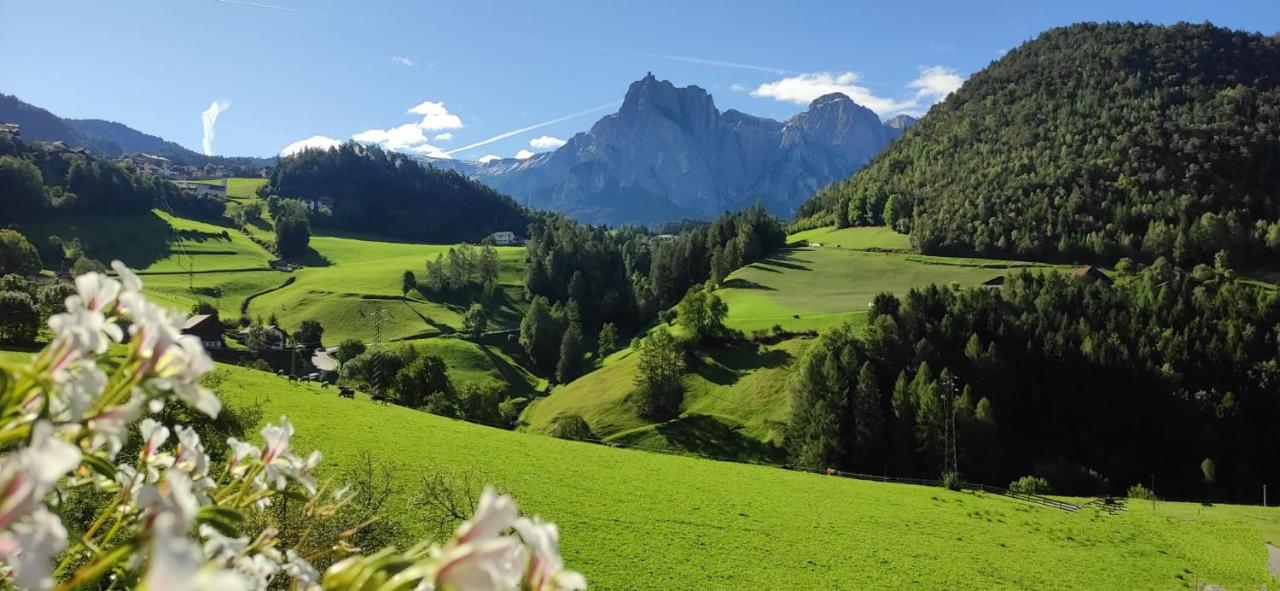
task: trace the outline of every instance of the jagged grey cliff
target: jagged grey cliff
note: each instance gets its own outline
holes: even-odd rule
[[[903,115],[883,124],[874,112],[839,94],[824,95],[813,101],[807,110],[782,123],[732,110],[720,112],[707,92],[696,86],[680,88],[649,75],[630,86],[619,112],[602,118],[587,132],[577,134],[562,147],[524,160],[506,159],[485,163],[435,160],[433,165],[455,168],[531,206],[563,212],[584,221],[613,224],[658,222],[680,218],[705,218],[760,202],[773,212],[788,218],[814,191],[832,181],[849,177],[915,121]]]

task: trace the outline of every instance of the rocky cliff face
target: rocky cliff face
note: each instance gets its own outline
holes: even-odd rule
[[[782,123],[731,110],[720,113],[708,92],[696,86],[680,88],[649,75],[631,85],[618,112],[601,119],[587,132],[576,135],[559,149],[521,161],[506,159],[486,164],[434,160],[433,164],[458,169],[531,206],[559,211],[586,221],[616,224],[632,222],[649,223],[684,217],[706,218],[761,201],[770,211],[786,217],[817,188],[851,174],[866,163],[914,120],[882,125],[876,114],[839,93],[816,98],[806,111]]]

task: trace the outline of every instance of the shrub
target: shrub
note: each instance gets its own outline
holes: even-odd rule
[[[1022,494],[1031,494],[1040,495],[1052,493],[1052,488],[1049,482],[1044,478],[1037,476],[1024,476],[1019,479],[1011,483],[1008,488],[1012,492]]]
[[[1152,490],[1141,484],[1134,484],[1128,488],[1126,495],[1129,499],[1140,500],[1157,500],[1158,498]]]
[[[949,471],[943,475],[943,486],[950,490],[957,491],[961,490],[962,483],[958,473]]]
[[[598,439],[586,421],[579,414],[561,415],[554,419],[546,432],[556,438],[579,441],[590,441]]]
[[[10,292],[0,292],[0,342],[10,344],[31,344],[38,333],[40,316],[35,304],[30,295],[23,292]]]

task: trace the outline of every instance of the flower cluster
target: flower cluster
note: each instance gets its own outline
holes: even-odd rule
[[[340,539],[330,549],[347,556],[321,575],[298,546],[285,548],[272,527],[253,533],[241,531],[248,515],[286,497],[303,500],[308,521],[331,517],[349,502],[344,490],[326,491],[311,474],[322,458],[318,451],[302,457],[291,448],[292,425],[284,418],[261,429],[262,446],[229,438],[230,455],[222,467],[214,467],[196,430],[187,424],[165,425],[158,418],[167,405],[176,401],[213,418],[222,410],[220,400],[197,380],[214,366],[197,338],[180,334],[185,315],[152,304],[142,296],[140,279],[118,262],[113,264],[118,279],[94,272],[75,279],[76,293],[66,300],[66,311],[50,318],[51,342],[26,364],[0,368],[0,576],[22,589],[80,589],[108,577],[122,586],[156,590],[247,589],[367,589],[368,575],[380,573],[404,584],[379,587],[466,591],[485,589],[567,591],[586,588],[582,576],[564,569],[559,552],[555,525],[520,517],[511,498],[486,491],[474,518],[463,525],[451,542],[420,546],[398,556],[391,548],[364,557]],[[72,539],[56,511],[57,503],[83,489],[105,499],[84,531]],[[121,454],[134,432],[140,439],[137,454]]]

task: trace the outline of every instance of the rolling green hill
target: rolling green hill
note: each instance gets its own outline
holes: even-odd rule
[[[812,340],[800,338],[756,348],[740,345],[704,353],[685,379],[685,398],[679,418],[658,425],[640,415],[626,397],[634,390],[638,358],[629,348],[610,356],[596,370],[568,384],[557,387],[549,397],[535,401],[522,416],[525,429],[553,433],[558,422],[573,414],[584,418],[596,438],[612,443],[749,461],[781,461],[781,433],[790,409],[787,384],[794,365]],[[819,331],[850,321],[856,324],[865,322],[869,303],[877,293],[890,292],[901,295],[911,289],[932,284],[955,284],[971,287],[1015,269],[1051,267],[1014,261],[935,257],[891,251],[902,248],[905,237],[886,228],[821,228],[790,235],[789,243],[805,240],[822,245],[793,247],[733,272],[716,292],[728,306],[727,327],[745,332],[767,331],[776,325],[788,332]]]
[[[290,383],[264,372],[220,365],[218,391],[230,406],[260,405],[264,422],[286,414],[297,428],[296,446],[324,450],[323,468],[333,474],[371,452],[391,465],[399,490],[385,508],[387,516],[405,526],[411,536],[425,536],[430,530],[413,488],[423,470],[467,470],[514,493],[523,510],[558,522],[566,562],[586,575],[594,590],[649,589],[953,589],[957,590],[1098,589],[1154,590],[1195,589],[1197,583],[1212,582],[1228,589],[1254,589],[1276,583],[1267,573],[1264,539],[1274,540],[1280,524],[1277,510],[1241,507],[1134,502],[1116,517],[1089,510],[1071,513],[990,495],[838,478],[764,467],[618,449],[476,426],[398,407],[374,405],[361,395],[354,400],[339,399],[334,391]]]
[[[318,265],[294,271],[295,283],[255,298],[249,309],[251,315],[266,317],[274,312],[285,326],[293,326],[307,319],[319,320],[326,330],[326,341],[335,341],[348,336],[370,341],[375,337],[375,315],[385,310],[382,340],[397,340],[457,331],[461,326],[461,318],[471,301],[429,301],[416,292],[402,301],[401,278],[403,271],[410,270],[422,277],[425,262],[448,250],[449,245],[426,245],[331,236],[313,236],[311,246],[321,260]],[[524,253],[523,247],[499,247],[500,266],[499,283],[504,295],[503,302],[492,317],[490,331],[518,328],[524,305],[521,293]]]

